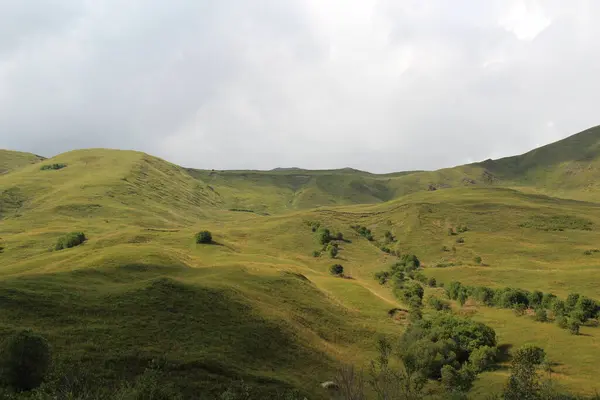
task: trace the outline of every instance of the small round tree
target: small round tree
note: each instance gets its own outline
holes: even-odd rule
[[[212,242],[212,236],[211,232],[207,231],[202,231],[197,233],[195,237],[196,243],[201,244],[211,244]]]
[[[335,264],[331,266],[329,270],[332,275],[339,276],[343,274],[344,270],[343,266],[339,264]]]
[[[38,387],[42,383],[50,364],[51,359],[50,354],[50,347],[46,339],[41,336],[34,333],[30,330],[24,330],[7,339],[1,354],[2,374],[2,378],[5,383],[18,390],[30,390]]]

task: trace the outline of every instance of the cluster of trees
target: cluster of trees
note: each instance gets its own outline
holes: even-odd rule
[[[56,163],[52,164],[47,164],[40,167],[40,170],[58,170],[66,167],[68,165],[61,163]]]
[[[446,288],[446,292],[449,298],[458,301],[462,306],[470,297],[488,306],[493,307],[512,309],[519,315],[523,315],[528,308],[534,310],[534,318],[541,322],[547,322],[551,315],[558,325],[574,334],[578,334],[581,325],[590,319],[598,318],[600,311],[600,305],[594,300],[576,293],[570,293],[565,301],[550,293],[545,293],[536,290],[531,292],[523,289],[508,288],[495,289],[483,286],[466,286],[458,282],[451,282]]]
[[[369,229],[364,226],[356,225],[352,225],[351,228],[357,232],[360,235],[364,237],[368,240],[370,241],[374,241],[374,237],[370,229]]]
[[[87,239],[83,232],[71,232],[59,238],[55,246],[55,250],[60,250],[74,247],[84,243]]]
[[[434,399],[465,398],[465,393],[469,391],[478,374],[492,367],[497,358],[496,335],[493,329],[483,324],[448,314],[436,313],[432,318],[415,320],[395,344],[383,338],[378,341],[378,357],[372,361],[365,377],[362,371],[349,367],[341,369],[336,380],[340,389],[341,399],[363,400],[367,398],[365,394],[365,382],[380,399],[418,399],[429,398]],[[425,387],[430,382],[438,382],[436,393],[432,393],[430,386],[426,393]]]
[[[327,228],[324,227],[318,222],[309,221],[308,224],[311,228],[312,232],[316,234],[317,241],[323,247],[319,250],[314,250],[312,253],[313,257],[320,257],[322,253],[328,254],[330,258],[336,258],[340,251],[338,241],[343,241],[345,240],[342,232],[338,232],[334,234]]]

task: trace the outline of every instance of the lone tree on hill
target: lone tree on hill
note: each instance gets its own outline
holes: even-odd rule
[[[211,232],[207,231],[202,231],[197,233],[195,237],[196,243],[201,244],[211,244],[212,242],[212,236]]]
[[[332,275],[339,276],[343,274],[344,270],[343,266],[339,264],[335,264],[331,266],[329,270]]]

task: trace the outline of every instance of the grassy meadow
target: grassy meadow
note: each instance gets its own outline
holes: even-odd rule
[[[191,171],[139,152],[92,149],[65,153],[47,160],[15,152],[0,152],[0,337],[5,337],[22,328],[30,328],[46,336],[52,346],[55,364],[80,365],[106,384],[139,375],[151,360],[161,356],[167,361],[165,373],[188,397],[213,398],[238,379],[261,386],[265,396],[287,388],[297,388],[312,399],[327,398],[319,384],[332,379],[340,364],[364,366],[375,356],[375,342],[378,336],[399,337],[406,324],[388,316],[388,310],[403,306],[387,286],[381,285],[372,277],[397,259],[379,248],[387,230],[396,238],[389,246],[401,254],[414,253],[421,259],[424,274],[444,283],[459,281],[467,285],[506,286],[553,293],[564,298],[572,291],[600,300],[595,278],[600,264],[600,253],[583,253],[600,247],[600,203],[593,202],[594,187],[574,188],[572,181],[560,197],[551,197],[549,186],[532,186],[518,176],[512,163],[510,181],[494,181],[481,164],[433,172],[375,175],[350,170],[330,171]],[[496,329],[499,343],[509,348],[532,342],[545,348],[554,366],[554,378],[572,392],[590,394],[600,390],[594,367],[600,363],[600,328],[585,326],[577,337],[553,324],[536,322],[528,315],[518,317],[512,311],[471,304],[462,308],[455,304],[456,312],[468,314]],[[311,254],[321,247],[309,225],[311,221],[345,236],[336,259]],[[501,389],[509,373],[504,367],[481,375],[472,392],[475,399]],[[84,232],[87,239],[82,245],[57,251],[54,247],[61,236],[74,231]],[[213,233],[213,245],[195,244],[194,234],[202,229]],[[357,234],[350,225],[368,226],[376,240],[371,242]],[[331,276],[328,268],[334,263],[342,264],[348,279]],[[65,168],[41,170],[45,164],[65,164]],[[467,226],[466,232],[449,234],[459,226]],[[499,166],[492,173],[508,176]],[[580,195],[567,196],[577,189]]]

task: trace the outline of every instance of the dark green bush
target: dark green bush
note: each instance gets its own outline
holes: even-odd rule
[[[437,282],[435,278],[434,277],[430,277],[427,282],[429,287],[431,287],[435,288],[437,286]]]
[[[427,303],[433,309],[437,311],[446,311],[450,310],[450,303],[436,297],[430,297]]]
[[[50,352],[50,347],[46,339],[41,336],[34,333],[30,330],[23,330],[7,339],[0,354],[0,362],[2,369],[2,378],[5,383],[17,390],[30,390],[38,387],[42,382],[49,368],[51,359]]]
[[[40,170],[58,170],[66,167],[68,165],[60,163],[55,163],[53,164],[47,164],[40,167]]]
[[[55,247],[55,250],[60,250],[74,247],[79,245],[88,240],[83,232],[71,232],[59,238]]]
[[[481,264],[482,262],[482,258],[480,256],[476,256],[474,259],[474,262],[477,264]]]
[[[366,238],[367,240],[372,241],[374,240],[371,230],[363,226],[356,225],[352,225],[351,228],[355,230],[358,234]]]
[[[330,257],[331,258],[336,258],[339,252],[339,250],[337,246],[328,246],[328,248],[327,250]]]
[[[319,257],[320,257],[321,253],[319,252],[321,251],[315,250],[312,252],[312,256],[316,258]]]
[[[331,233],[329,229],[325,228],[319,228],[317,231],[317,238],[318,242],[322,245],[325,245],[329,243],[332,239]]]
[[[197,244],[211,244],[213,239],[212,240],[212,236],[211,232],[207,231],[200,231],[202,232],[198,232],[195,236],[195,240]]]
[[[337,276],[343,275],[344,269],[342,265],[338,264],[333,264],[329,269],[330,274]]]

